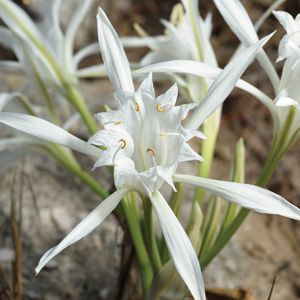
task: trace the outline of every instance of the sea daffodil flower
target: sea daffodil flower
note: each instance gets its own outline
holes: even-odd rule
[[[181,4],[174,6],[170,21],[163,20],[161,21],[165,28],[164,35],[150,37],[148,36],[139,38],[139,41],[134,42],[137,38],[132,38],[132,43],[130,44],[130,38],[125,39],[125,45],[134,46],[147,46],[151,51],[144,56],[140,63],[141,67],[156,63],[179,59],[201,61],[217,67],[217,62],[213,48],[210,42],[212,28],[211,13],[204,20],[199,13],[198,6],[198,0],[183,0]],[[188,94],[192,101],[197,103],[206,94],[209,83],[205,78],[200,79],[190,75],[176,76],[167,74],[172,76],[182,88],[182,92]]]
[[[190,241],[170,207],[160,192],[161,185],[165,182],[172,186],[174,181],[182,182],[202,187],[213,193],[231,201],[260,212],[277,214],[300,220],[300,210],[279,196],[267,190],[251,185],[226,182],[193,176],[176,174],[176,167],[179,162],[193,159],[202,160],[188,145],[187,141],[194,136],[202,137],[201,133],[194,131],[224,100],[233,88],[244,70],[253,59],[263,43],[261,42],[245,50],[240,58],[240,63],[238,67],[234,64],[229,64],[212,85],[202,106],[198,106],[194,111],[186,126],[182,126],[182,121],[193,107],[192,105],[175,106],[177,91],[176,86],[171,87],[166,93],[156,98],[154,92],[150,75],[143,82],[137,91],[135,91],[130,72],[129,64],[118,36],[103,11],[100,9],[97,17],[100,48],[111,81],[114,87],[118,110],[99,114],[98,118],[105,128],[92,136],[88,143],[81,140],[53,124],[32,116],[10,113],[0,113],[0,122],[39,138],[66,146],[97,158],[95,166],[110,165],[114,166],[114,175],[117,191],[110,195],[79,224],[56,246],[44,254],[36,269],[37,273],[54,257],[67,247],[84,237],[102,223],[109,214],[113,211],[124,196],[133,190],[149,198],[160,223],[170,254],[179,273],[196,300],[205,300],[205,296],[203,280],[197,256]],[[102,150],[92,144],[105,146],[107,150]]]
[[[20,7],[10,0],[0,0],[0,17],[9,29],[0,28],[0,41],[13,50],[18,58],[19,62],[11,61],[0,61],[0,67],[14,71],[24,71],[28,73],[28,63],[22,52],[26,52],[40,76],[53,84],[60,85],[63,75],[63,80],[72,79],[73,83],[76,78],[76,74],[80,61],[85,58],[88,53],[74,53],[75,40],[77,32],[81,24],[92,5],[92,0],[79,1],[74,13],[71,18],[64,33],[60,24],[60,16],[62,0],[47,1],[43,2],[39,5],[39,9],[42,14],[42,22],[36,24],[26,12]],[[10,40],[7,39],[8,30],[10,33]],[[60,75],[56,72],[58,67]]]

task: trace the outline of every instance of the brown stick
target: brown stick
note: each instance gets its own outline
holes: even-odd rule
[[[11,210],[10,208],[11,214],[10,218],[11,220],[11,226],[13,245],[15,253],[15,258],[12,264],[13,284],[13,298],[16,300],[22,300],[22,292],[23,288],[22,275],[23,262],[22,255],[22,198],[23,184],[23,180],[21,180],[19,193],[16,192],[17,178],[17,171],[15,171],[13,177],[11,191]],[[18,209],[16,208],[18,204]]]

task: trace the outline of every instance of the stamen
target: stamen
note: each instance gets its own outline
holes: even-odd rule
[[[156,106],[156,110],[159,112],[164,112],[165,110],[165,108],[164,110],[160,104],[157,104]]]
[[[155,153],[153,149],[152,148],[148,148],[146,151],[148,155],[153,156],[155,156]]]
[[[138,103],[136,101],[135,104],[135,109],[138,113],[140,111],[140,107]]]
[[[126,146],[126,141],[123,139],[122,138],[119,142],[119,146],[113,156],[112,160],[113,164],[117,155],[120,150],[120,149],[124,149]]]
[[[122,138],[119,142],[120,144],[120,148],[123,149],[126,147],[126,141],[123,139]]]

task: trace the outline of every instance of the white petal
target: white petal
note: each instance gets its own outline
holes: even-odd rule
[[[247,12],[239,0],[214,0],[215,3],[226,22],[232,30],[241,41],[244,44],[248,47],[252,45],[258,41],[258,37],[253,24],[249,17]],[[279,79],[275,69],[266,53],[262,49],[257,52],[257,58],[261,65],[265,70],[269,77],[272,82],[273,86],[276,92],[279,83]]]
[[[214,2],[217,7],[219,11],[222,15],[226,22],[232,30],[244,44],[248,45],[248,46],[258,41],[257,35],[253,25],[245,9],[242,5],[239,0],[214,0]]]
[[[170,254],[179,273],[189,289],[195,300],[202,300],[206,299],[205,295],[203,279],[198,259],[194,249],[184,230],[166,201],[159,192],[155,192],[150,199],[153,207],[161,225],[162,231],[168,247]]]
[[[99,43],[103,59],[107,69],[109,77],[114,87],[115,91],[121,90],[129,92],[134,92],[134,88],[131,75],[130,66],[122,45],[118,36],[104,12],[100,7],[97,15],[98,33]]]
[[[135,71],[134,74],[154,72],[152,73],[175,73],[188,74],[202,77],[210,79],[216,79],[222,71],[220,68],[200,62],[185,60],[172,60],[174,61],[169,61],[155,64],[147,66]],[[240,79],[236,85],[239,89],[240,88],[249,93],[255,97],[270,109],[272,109],[273,104],[273,100],[254,86],[245,81]]]
[[[145,95],[148,98],[152,100],[156,99],[155,98],[155,92],[153,84],[152,73],[149,73],[147,77],[143,80],[139,87],[138,86],[137,92],[141,97]]]
[[[186,127],[197,130],[200,126],[209,116],[212,113],[223,103],[237,83],[239,79],[245,70],[255,57],[256,54],[263,45],[270,37],[266,37],[259,42],[252,46],[244,50],[241,54],[237,56],[226,66],[222,72],[218,77],[213,83],[209,89],[207,94],[203,100],[199,104],[192,114],[187,122]]]
[[[167,105],[174,106],[176,102],[178,95],[178,88],[177,84],[175,84],[169,88],[166,92],[158,97],[157,96],[157,101],[160,105],[161,106]]]
[[[17,93],[0,93],[0,113],[9,102],[17,97],[18,97],[19,94]]]
[[[21,137],[21,136],[19,137],[5,138],[1,138],[0,141],[0,152],[6,150],[11,150],[17,147],[23,147],[28,144],[28,145],[36,143],[39,143],[35,139],[29,138],[25,136]]]
[[[23,114],[0,112],[0,123],[2,123],[25,133],[41,139],[52,143],[56,143],[69,148],[73,150],[78,151],[91,156],[98,157],[102,155],[102,151],[99,149],[76,137],[63,129],[49,122],[39,118],[32,116]]]
[[[275,214],[298,220],[300,220],[300,209],[290,203],[280,196],[266,189],[254,185],[223,181],[210,179],[194,176],[176,174],[174,177],[174,181],[190,184],[201,187],[205,189],[213,194],[237,204],[243,207],[249,208],[261,213],[271,214]]]
[[[299,105],[297,101],[293,99],[288,96],[288,91],[285,89],[283,89],[276,98],[275,101],[275,105],[281,107],[279,106],[283,107],[290,106]]]
[[[91,66],[79,69],[80,70],[75,71],[75,76],[79,78],[99,78],[106,77],[107,75],[107,67],[106,69],[105,65],[93,65],[95,66]]]
[[[14,3],[10,0],[1,0],[0,5],[0,16],[2,20],[6,23],[8,27],[12,28],[20,34],[24,36],[24,32],[22,30],[24,29],[26,30],[37,39],[43,42],[44,40],[40,32],[35,24],[32,20],[22,8]],[[23,27],[20,31],[20,28],[19,23]]]
[[[92,55],[98,54],[99,52],[99,43],[94,43],[89,45],[85,47],[84,47],[77,52],[74,56],[74,64],[76,69],[81,61],[88,57]]]
[[[64,48],[65,54],[65,63],[69,71],[74,71],[75,67],[73,60],[73,56],[75,37],[82,22],[86,16],[93,2],[92,0],[87,0],[83,1],[78,1],[78,5],[75,12],[72,17],[70,21],[66,30],[65,37],[65,50]]]
[[[255,21],[255,25],[254,26],[257,33],[259,31],[261,27],[270,16],[275,9],[276,9],[286,1],[287,0],[275,0],[261,16]]]
[[[292,33],[298,30],[297,29],[296,23],[292,16],[288,13],[284,11],[273,11],[274,16],[275,16],[280,23],[284,28],[288,34]]]
[[[62,251],[69,246],[83,238],[91,232],[105,220],[109,215],[117,206],[121,200],[130,190],[128,189],[120,189],[113,193],[100,204],[69,233],[58,245],[52,248],[45,253],[40,260],[35,270],[37,275],[45,265],[52,259]]]
[[[22,67],[20,63],[16,61],[2,60],[0,62],[0,67],[1,71],[8,72],[13,72],[22,73],[23,71]]]
[[[178,162],[189,161],[197,160],[198,161],[203,161],[203,158],[196,152],[186,143],[183,143],[179,153],[178,160]]]

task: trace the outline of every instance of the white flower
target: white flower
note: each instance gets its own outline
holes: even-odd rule
[[[89,142],[95,145],[108,147],[103,154],[96,162],[95,167],[99,167],[105,165],[111,165],[115,166],[114,176],[117,188],[125,186],[133,187],[141,192],[149,195],[153,192],[159,190],[162,184],[166,182],[173,186],[172,177],[176,169],[179,162],[193,160],[201,160],[201,158],[186,142],[194,136],[202,137],[201,133],[186,129],[180,124],[195,105],[187,105],[175,106],[178,91],[176,84],[172,87],[164,94],[156,98],[150,74],[142,83],[136,92],[117,91],[115,95],[118,105],[118,110],[114,111],[99,113],[97,117],[105,129],[100,131],[90,138]]]
[[[164,182],[171,184],[176,181],[200,186],[225,199],[260,212],[278,214],[299,220],[300,216],[299,209],[289,203],[281,197],[269,191],[252,185],[232,183],[186,175],[175,174],[177,164],[182,161],[201,158],[185,143],[193,136],[203,137],[195,131],[210,114],[214,112],[232,90],[241,75],[265,41],[246,49],[239,57],[228,65],[219,75],[210,88],[206,97],[194,111],[184,127],[181,123],[193,105],[175,106],[177,91],[176,85],[172,87],[164,94],[156,98],[152,84],[151,75],[146,78],[138,89],[134,90],[129,64],[120,41],[112,26],[103,11],[99,9],[98,20],[99,41],[104,62],[107,68],[109,77],[114,87],[118,110],[96,115],[105,128],[92,136],[88,144],[55,125],[36,117],[13,113],[0,113],[0,122],[19,130],[50,142],[62,145],[97,158],[95,166],[114,165],[115,183],[117,190],[102,202],[57,245],[44,254],[36,269],[37,273],[54,257],[66,248],[88,234],[104,221],[107,216],[113,211],[124,196],[132,190],[148,196],[158,219],[171,256],[176,267],[195,300],[205,300],[204,284],[197,256],[189,239],[167,202],[158,190]],[[106,150],[101,150],[92,144],[104,146]]]
[[[277,62],[290,57],[291,56],[298,56],[297,62],[300,57],[300,14],[297,15],[295,19],[288,13],[283,11],[274,11],[273,13],[278,20],[286,31],[286,35],[282,39],[279,45],[279,50],[278,48],[279,55]]]
[[[181,4],[175,5],[171,17],[171,21],[162,20],[165,30],[164,35],[153,37],[141,37],[139,41],[135,42],[137,38],[132,38],[130,43],[130,38],[125,39],[125,45],[135,46],[139,45],[147,46],[151,51],[145,55],[141,61],[141,66],[145,66],[156,63],[180,59],[199,61],[215,66],[218,64],[210,41],[212,28],[211,13],[203,20],[199,13],[199,5],[198,0],[183,0]],[[198,103],[205,94],[210,83],[203,79],[195,78],[195,76],[172,76],[182,88],[182,92],[187,92],[192,101]]]
[[[74,54],[74,47],[76,35],[79,28],[92,4],[92,0],[78,1],[78,5],[68,24],[64,34],[60,25],[60,11],[62,4],[62,0],[42,1],[39,8],[43,15],[40,23],[36,24],[24,10],[10,0],[0,0],[0,16],[2,20],[9,28],[0,27],[0,42],[12,49],[15,53],[20,63],[9,61],[0,61],[0,66],[13,71],[18,70],[28,72],[32,77],[32,71],[28,67],[31,62],[38,71],[40,76],[52,83],[57,84],[61,84],[61,80],[75,80],[75,74],[78,68],[80,61],[86,57],[86,53]]]

